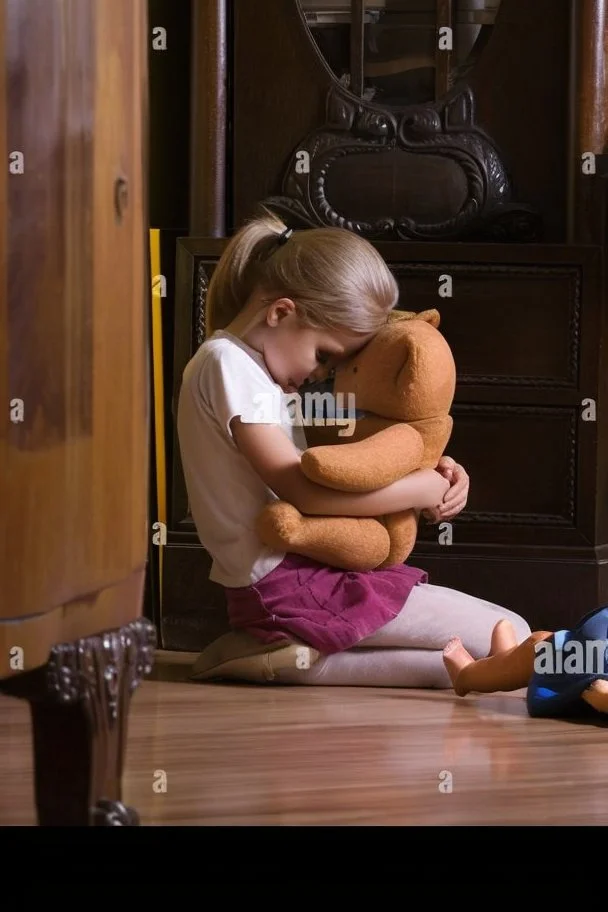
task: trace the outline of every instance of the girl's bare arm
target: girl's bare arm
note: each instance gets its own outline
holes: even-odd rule
[[[231,429],[236,445],[265,483],[282,499],[292,504],[303,514],[319,515],[376,516],[412,508],[420,510],[439,506],[451,484],[433,469],[418,470],[403,478],[378,490],[366,493],[352,493],[335,491],[312,482],[304,474],[301,468],[300,455],[289,438],[279,426],[240,422],[239,417],[231,421]]]

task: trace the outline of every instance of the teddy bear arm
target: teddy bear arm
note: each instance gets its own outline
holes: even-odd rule
[[[390,541],[390,549],[387,557],[381,566],[392,566],[396,564],[405,562],[410,556],[414,548],[417,539],[419,510],[411,509],[385,515],[382,520]]]
[[[322,516],[303,516],[294,506],[282,501],[276,501],[267,505],[258,516],[255,526],[257,533],[264,544],[276,550],[300,554],[314,560],[347,570],[364,571],[374,569],[385,559],[390,547],[389,535],[384,525],[374,518]]]
[[[453,429],[453,418],[449,415],[414,421],[411,425],[421,436],[424,446],[424,455],[419,468],[435,468],[445,451],[451,437]]]
[[[312,447],[303,453],[301,463],[302,471],[311,481],[336,490],[352,492],[367,492],[380,489],[419,468],[424,456],[424,447],[422,436],[408,424],[393,424],[363,440],[348,444],[320,447]]]

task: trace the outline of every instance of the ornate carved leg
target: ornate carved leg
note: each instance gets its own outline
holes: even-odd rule
[[[54,647],[46,667],[0,682],[0,689],[10,695],[27,699],[30,703],[35,764],[35,791],[39,826],[132,826],[140,824],[137,813],[121,803],[121,790],[129,705],[132,694],[152,667],[156,638],[154,626],[146,619],[140,618],[122,628]]]

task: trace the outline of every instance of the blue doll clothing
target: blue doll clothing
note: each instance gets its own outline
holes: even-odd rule
[[[574,648],[567,645],[572,642],[581,644],[582,656],[593,656],[594,664],[586,667],[584,672],[570,672],[566,670],[556,670],[554,674],[535,670],[528,686],[527,695],[527,706],[530,717],[570,717],[586,715],[597,715],[597,711],[581,698],[581,694],[596,680],[608,680],[608,605],[586,614],[574,629],[557,631],[546,641],[556,658],[555,667],[563,669],[569,656],[574,654]],[[604,646],[589,651],[587,645],[593,641]]]

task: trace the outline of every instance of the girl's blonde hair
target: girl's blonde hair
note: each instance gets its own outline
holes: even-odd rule
[[[214,271],[208,289],[206,307],[207,335],[224,328],[234,319],[256,289],[270,298],[288,297],[294,301],[304,325],[331,330],[368,334],[377,332],[387,321],[389,313],[397,304],[399,295],[397,282],[384,260],[372,244],[350,230],[338,228],[315,228],[293,233],[284,244],[279,243],[279,236],[287,230],[285,224],[273,213],[262,206],[261,214],[245,223],[231,238]]]

